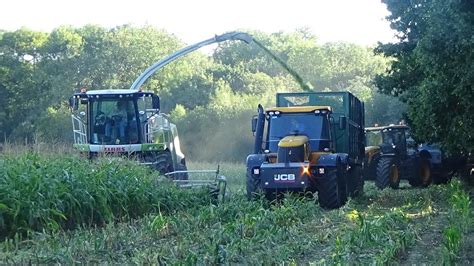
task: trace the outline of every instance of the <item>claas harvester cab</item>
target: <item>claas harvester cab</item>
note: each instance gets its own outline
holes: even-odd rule
[[[186,170],[185,157],[180,148],[180,143],[176,126],[170,122],[167,116],[159,112],[160,104],[159,97],[153,93],[133,90],[95,90],[87,91],[82,88],[80,93],[75,93],[70,99],[70,105],[72,109],[72,115],[74,142],[74,148],[92,158],[102,154],[121,154],[130,157],[136,157],[143,164],[149,165],[164,174],[169,172]],[[177,179],[187,179],[187,174],[183,174]]]
[[[252,119],[252,130],[255,136],[254,152],[247,157],[247,196],[251,199],[262,192],[268,199],[273,199],[283,192],[301,192],[318,193],[319,204],[326,208],[337,208],[343,205],[349,195],[355,195],[363,191],[362,171],[364,156],[364,104],[349,92],[309,92],[307,93],[277,93],[276,107],[264,110],[262,106],[258,106],[258,115]]]
[[[409,127],[405,125],[388,125],[390,126],[372,127],[366,128],[366,162],[365,179],[374,180],[377,187],[381,189],[388,187],[394,188],[398,188],[401,179],[407,179],[410,185],[418,187],[427,187],[432,181],[432,170],[434,166],[441,165],[441,153],[439,149],[427,149],[422,145],[418,147],[413,139],[409,135]]]

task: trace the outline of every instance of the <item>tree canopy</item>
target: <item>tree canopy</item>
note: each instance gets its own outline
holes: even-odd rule
[[[409,1],[383,0],[391,14],[386,18],[391,22],[391,27],[398,32],[398,42],[387,44],[379,44],[376,51],[386,56],[394,58],[388,71],[376,77],[376,84],[382,92],[400,97],[408,106],[407,115],[408,121],[419,140],[441,143],[444,148],[451,152],[465,152],[474,151],[474,87],[474,2],[469,0],[413,0]]]

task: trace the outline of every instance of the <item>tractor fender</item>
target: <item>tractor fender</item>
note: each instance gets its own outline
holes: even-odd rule
[[[252,174],[252,170],[257,167],[260,167],[266,160],[266,155],[264,154],[251,154],[247,156],[246,163],[247,169],[247,173],[250,177]]]
[[[331,167],[336,167],[337,165],[338,159],[343,165],[347,166],[348,162],[348,155],[343,153],[338,153],[340,154],[325,154],[321,155],[318,161],[318,165],[321,166]]]

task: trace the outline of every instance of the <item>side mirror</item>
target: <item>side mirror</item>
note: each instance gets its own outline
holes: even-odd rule
[[[78,110],[78,99],[73,96],[74,97],[69,98],[69,104],[71,108],[75,111],[76,110]]]
[[[252,128],[252,132],[254,133],[256,132],[257,124],[257,116],[253,116],[252,119],[252,126],[251,124]]]
[[[160,109],[160,101],[159,96],[155,95],[152,95],[152,108],[155,109]]]
[[[347,124],[347,117],[345,116],[340,116],[339,121],[339,129],[341,129],[342,130],[346,128]]]

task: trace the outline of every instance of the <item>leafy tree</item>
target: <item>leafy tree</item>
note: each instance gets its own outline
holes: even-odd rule
[[[440,142],[445,149],[451,152],[474,150],[474,135],[471,131],[474,127],[474,87],[474,2],[467,0],[449,0],[445,1],[437,0],[415,0],[407,1],[383,0],[392,14],[386,18],[391,22],[391,27],[398,31],[398,43],[381,44],[376,48],[379,53],[395,58],[386,74],[377,77],[376,83],[382,92],[398,96],[408,104],[407,117],[415,134],[420,140],[432,142]]]

